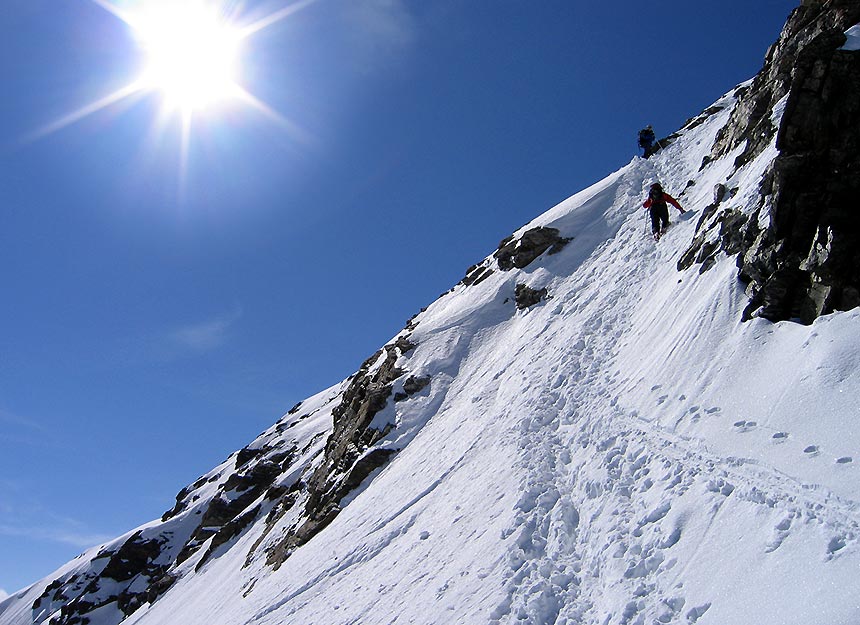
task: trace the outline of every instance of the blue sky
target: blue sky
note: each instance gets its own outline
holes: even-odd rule
[[[54,123],[128,83],[141,66],[141,55],[126,24],[91,0],[4,0],[0,22],[0,69],[5,89],[0,104],[0,277],[0,588],[11,592],[48,574],[86,548],[149,521],[171,507],[175,493],[255,437],[298,401],[344,378],[511,232],[556,203],[623,165],[636,153],[636,132],[648,122],[665,136],[757,70],[796,0],[729,0],[719,3],[545,0],[319,0],[256,33],[245,42],[241,84],[279,118],[242,105],[194,119],[184,158],[178,117],[156,126],[160,103],[153,94],[118,103],[49,133]],[[290,5],[287,1],[233,2],[240,20],[252,21]]]

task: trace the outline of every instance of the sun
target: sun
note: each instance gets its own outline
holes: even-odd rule
[[[239,65],[242,38],[240,31],[211,6],[199,1],[148,3],[139,12],[130,14],[127,20],[147,58],[146,67],[139,81],[143,89],[161,94],[167,107],[187,113],[204,110],[238,95]]]
[[[136,52],[143,62],[127,84],[69,113],[33,133],[31,139],[47,136],[113,106],[152,96],[160,96],[162,107],[154,122],[155,135],[160,136],[167,127],[170,118],[178,114],[180,118],[180,148],[182,155],[182,170],[186,166],[193,121],[200,114],[214,119],[227,103],[234,102],[265,117],[300,142],[310,141],[306,132],[253,95],[243,83],[241,62],[244,45],[256,34],[316,3],[319,0],[279,0],[284,7],[250,21],[241,21],[243,3],[238,0],[90,0],[119,19],[129,30],[136,45]]]

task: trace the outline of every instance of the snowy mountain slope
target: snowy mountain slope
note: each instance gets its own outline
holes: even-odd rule
[[[755,151],[743,140],[714,153],[753,84],[735,89],[677,133],[655,157],[630,164],[524,226],[466,274],[464,281],[423,311],[349,379],[303,402],[259,438],[179,494],[176,507],[158,520],[78,558],[39,584],[0,603],[0,625],[44,623],[138,624],[555,623],[846,624],[860,622],[860,520],[858,407],[860,392],[860,310],[823,315],[810,325],[741,318],[748,299],[731,250],[718,243],[737,215],[766,226],[772,199],[761,192],[779,154],[776,134],[791,95],[775,98],[759,127],[772,129]],[[693,213],[675,221],[659,244],[650,240],[641,201],[656,178]],[[698,262],[678,264],[699,236]],[[719,203],[712,197],[717,184],[728,191]]]
[[[644,214],[638,208],[644,187],[657,175],[671,189],[698,180],[681,198],[690,207],[703,205],[714,181],[731,172],[738,198],[753,198],[772,149],[738,172],[718,161],[699,175],[697,167],[728,113],[728,107],[680,138],[653,162],[638,160],[521,229],[519,236],[537,226],[554,227],[574,239],[562,251],[518,272],[496,272],[475,286],[459,286],[417,317],[407,369],[432,377],[429,388],[396,408],[390,444],[409,443],[330,525],[273,572],[258,561],[237,574],[248,544],[241,544],[177,586],[151,608],[132,615],[128,623],[215,622],[225,623],[556,622],[846,623],[856,618],[857,510],[855,463],[845,461],[858,447],[857,433],[845,427],[856,409],[848,402],[833,407],[836,397],[858,397],[857,359],[849,345],[858,338],[857,311],[828,317],[808,328],[789,323],[739,322],[744,296],[728,258],[703,275],[673,268],[683,242],[692,235],[693,220],[680,221],[656,247],[644,233]],[[517,282],[548,289],[551,299],[519,312],[513,302]],[[773,355],[793,355],[809,340],[810,364],[773,366]],[[826,407],[816,425],[809,424],[801,399]],[[838,361],[838,373],[819,364]],[[802,450],[817,443],[818,455]]]

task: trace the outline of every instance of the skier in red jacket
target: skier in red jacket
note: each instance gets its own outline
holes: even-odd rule
[[[659,182],[655,182],[650,188],[648,198],[643,205],[645,209],[650,209],[650,215],[652,227],[652,233],[655,240],[659,240],[665,231],[669,224],[668,203],[670,203],[679,210],[682,215],[686,212],[674,198],[664,191]]]

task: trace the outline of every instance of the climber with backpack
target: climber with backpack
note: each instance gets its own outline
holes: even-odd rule
[[[638,142],[639,147],[643,149],[643,154],[644,158],[648,158],[655,153],[654,143],[656,138],[652,126],[648,125],[647,127],[639,131]]]
[[[650,186],[648,198],[643,204],[644,208],[649,209],[651,222],[652,232],[655,241],[659,241],[669,224],[668,202],[679,210],[682,215],[686,212],[677,201],[677,200],[667,193],[665,193],[660,183],[656,182]]]

